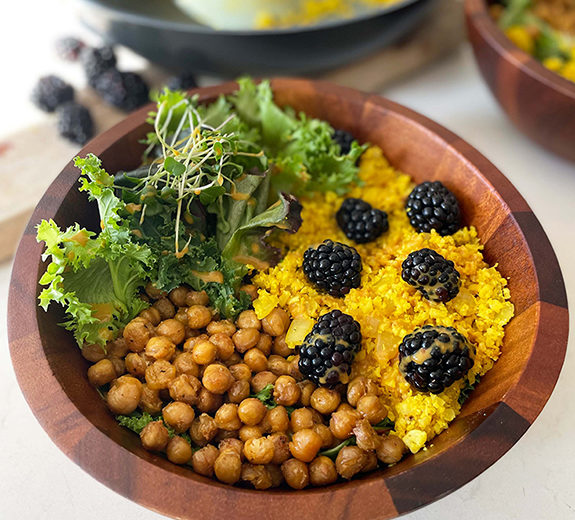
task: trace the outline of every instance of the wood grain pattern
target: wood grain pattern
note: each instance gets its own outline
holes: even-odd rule
[[[389,468],[346,483],[295,492],[285,489],[262,492],[221,485],[142,449],[137,436],[117,425],[84,375],[87,365],[70,336],[57,325],[62,315],[56,308],[45,314],[36,304],[42,247],[34,239],[36,222],[50,217],[67,226],[76,220],[95,226],[97,217],[83,194],[76,191],[77,170],[69,163],[44,195],[31,219],[17,253],[9,296],[9,332],[11,353],[18,380],[32,410],[53,440],[70,458],[103,483],[140,504],[176,518],[215,520],[232,514],[234,519],[300,519],[304,510],[309,516],[350,520],[387,519],[425,505],[462,486],[502,456],[519,439],[540,412],[553,389],[565,355],[568,322],[566,298],[561,273],[549,241],[523,198],[496,168],[460,138],[418,114],[385,99],[326,83],[280,78],[272,83],[278,103],[291,105],[355,133],[359,138],[381,146],[393,164],[420,182],[426,179],[440,179],[453,189],[461,203],[466,222],[477,226],[490,262],[498,262],[502,274],[508,277],[517,314],[507,328],[501,359],[485,377],[450,428],[437,437],[430,448]],[[111,171],[137,166],[143,147],[137,142],[145,133],[146,107],[93,141],[82,153],[92,152],[101,156],[105,167]],[[207,101],[234,89],[234,83],[199,90],[201,100]]]
[[[489,3],[485,0],[465,0],[465,13],[469,39],[482,75],[498,102],[518,129],[535,141],[552,152],[575,162],[575,83],[570,81],[547,69],[534,58],[519,49],[504,35],[491,18],[487,10]]]

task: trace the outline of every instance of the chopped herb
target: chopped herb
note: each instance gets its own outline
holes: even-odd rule
[[[459,405],[463,405],[479,382],[480,378],[476,375],[474,383],[470,383],[469,379],[466,379],[464,387],[462,388],[458,400]]]
[[[356,436],[351,436],[351,437],[343,441],[335,447],[319,452],[318,456],[325,456],[335,460],[342,448],[348,446],[352,445],[356,445]]]
[[[377,431],[383,431],[390,430],[394,429],[395,426],[394,421],[386,417],[385,419],[378,423],[374,425],[373,424],[373,429]]]

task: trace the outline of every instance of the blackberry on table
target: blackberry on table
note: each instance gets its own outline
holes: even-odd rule
[[[78,60],[82,51],[86,46],[84,42],[76,38],[72,37],[65,37],[57,40],[55,45],[58,56],[62,59],[68,61],[74,62]]]
[[[169,78],[166,82],[166,86],[171,90],[187,90],[195,88],[198,86],[194,75],[190,73],[185,73],[180,75]]]
[[[82,51],[81,56],[81,60],[89,85],[96,89],[96,81],[107,71],[115,69],[117,61],[114,50],[110,45],[98,48],[87,48]]]
[[[102,74],[96,81],[94,85],[96,90],[106,102],[124,111],[129,112],[138,108],[149,102],[149,88],[147,84],[139,74],[128,72],[121,72],[115,69],[110,69]]]
[[[352,134],[344,130],[340,129],[335,129],[332,139],[340,146],[341,154],[346,156],[350,152],[352,144],[355,139]]]
[[[320,289],[335,297],[343,297],[353,288],[360,287],[362,266],[361,257],[354,248],[341,243],[330,240],[326,240],[316,248],[311,247],[306,250],[303,256],[303,271],[307,278]]]
[[[461,283],[460,278],[460,273],[456,270],[452,261],[446,259],[434,250],[425,248],[409,254],[402,264],[402,279],[417,289],[426,299],[437,302],[446,302],[454,298],[458,294]]]
[[[43,111],[52,112],[59,106],[74,99],[74,90],[72,86],[53,74],[40,78],[33,90],[31,98],[34,104]]]
[[[454,194],[450,191],[439,181],[430,182],[426,181],[416,186],[410,194],[406,202],[406,211],[412,226],[419,232],[430,232],[434,229],[442,236],[450,235],[456,232],[460,227],[460,210],[458,202]]]
[[[91,115],[87,108],[75,102],[68,102],[57,109],[57,127],[60,135],[73,142],[83,145],[93,136],[93,123]]]
[[[309,334],[305,338],[303,343],[299,348],[299,359],[298,366],[302,375],[318,385],[331,387],[341,383],[347,383],[351,369],[351,365],[356,354],[360,350],[362,337],[359,324],[350,316],[338,310],[333,310],[319,318]]]
[[[404,337],[399,347],[399,369],[411,386],[420,391],[438,394],[458,380],[463,378],[474,364],[475,348],[466,338],[452,327],[446,327],[425,325]]]
[[[346,198],[336,214],[336,219],[339,226],[348,238],[357,243],[365,243],[373,241],[389,229],[387,213],[381,210],[375,209],[367,202],[356,198]]]

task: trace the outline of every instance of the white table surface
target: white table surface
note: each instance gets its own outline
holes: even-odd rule
[[[387,90],[385,95],[430,117],[461,136],[490,158],[522,193],[542,223],[559,257],[571,303],[575,294],[575,167],[543,151],[516,131],[505,118],[479,77],[469,48],[465,47],[458,53]],[[564,519],[575,518],[575,449],[573,439],[575,428],[575,382],[574,317],[571,321],[570,346],[558,384],[545,409],[521,440],[498,462],[469,484],[441,500],[403,518],[407,520],[497,520]],[[5,318],[10,265],[0,265],[0,498],[0,520],[99,520],[103,519],[148,520],[164,518],[120,496],[99,483],[66,458],[50,440],[32,415],[19,389],[11,366],[7,343]],[[0,57],[3,73],[0,89],[3,106],[0,118],[0,136],[42,117],[26,102],[30,87],[39,74],[65,69],[66,76],[74,75],[72,68],[55,61],[50,46],[54,36],[74,32],[75,26],[67,2],[22,0],[7,3],[0,21]],[[10,69],[17,74],[4,76]]]

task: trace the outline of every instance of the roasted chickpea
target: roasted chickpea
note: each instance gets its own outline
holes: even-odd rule
[[[192,456],[192,466],[195,472],[201,475],[209,477],[213,476],[215,462],[219,454],[219,450],[213,445],[208,445],[194,452]]]
[[[160,359],[166,359],[169,361],[173,356],[175,352],[175,345],[168,337],[160,336],[151,337],[146,346],[145,351],[146,356],[157,360]]]
[[[205,306],[209,304],[209,297],[205,291],[189,291],[186,296],[185,305],[190,307],[196,305]]]
[[[235,332],[232,337],[235,347],[238,352],[243,353],[254,347],[257,343],[260,337],[260,333],[257,329],[253,328],[247,328],[245,329],[240,329]]]
[[[332,433],[329,427],[323,424],[314,424],[312,428],[320,437],[322,442],[321,447],[323,450],[332,446],[334,442],[334,438]]]
[[[296,381],[300,381],[304,378],[303,377],[299,369],[299,354],[295,356],[294,356],[292,360],[290,362],[289,369],[288,371],[290,376],[294,378]]]
[[[182,347],[184,352],[192,352],[195,345],[201,341],[209,341],[209,336],[206,334],[202,334],[195,336],[191,336],[186,339]]]
[[[175,319],[168,319],[163,321],[158,325],[156,329],[156,333],[160,336],[164,336],[168,338],[176,345],[177,345],[183,342],[185,338],[185,325],[179,321]]]
[[[287,431],[290,425],[290,420],[286,408],[283,406],[278,406],[267,411],[262,423],[262,425],[265,431],[269,433],[274,432],[283,432]]]
[[[292,431],[295,432],[305,429],[309,429],[313,427],[313,418],[311,410],[306,408],[296,408],[291,415],[290,422]]]
[[[272,440],[274,447],[274,455],[271,462],[272,464],[279,465],[288,460],[291,456],[289,448],[289,437],[284,433],[279,432],[271,435],[268,438]]]
[[[240,420],[238,416],[238,405],[231,403],[226,403],[221,406],[217,411],[215,415],[215,421],[218,428],[223,430],[230,431],[238,430],[242,425]]]
[[[353,379],[348,383],[347,390],[347,400],[350,405],[354,407],[358,404],[360,398],[367,394],[367,378],[364,376],[358,376]]]
[[[223,365],[215,364],[211,364],[205,367],[202,379],[203,386],[209,391],[215,394],[224,394],[230,387],[234,381],[234,379],[228,368]]]
[[[151,389],[158,390],[168,388],[169,383],[176,377],[176,369],[169,361],[162,359],[156,361],[146,368],[145,375],[146,382]]]
[[[168,386],[170,397],[176,401],[180,401],[192,405],[197,405],[199,398],[199,394],[202,388],[200,381],[196,377],[185,374],[181,374],[170,382]]]
[[[270,355],[267,361],[267,370],[278,376],[283,375],[288,375],[289,369],[289,362],[284,358],[280,356],[274,355]]]
[[[295,432],[292,437],[292,440],[289,445],[290,453],[296,458],[304,462],[309,462],[315,458],[321,447],[322,441],[321,437],[314,431],[311,429],[305,429]]]
[[[159,391],[150,389],[146,384],[142,384],[142,394],[138,405],[141,410],[150,414],[155,414],[160,413],[163,407],[163,403],[159,396]]]
[[[186,440],[179,436],[175,436],[169,440],[166,449],[166,453],[168,460],[176,464],[185,464],[191,460],[192,454],[192,449],[190,445]]]
[[[343,410],[339,410],[333,413],[330,420],[330,429],[335,438],[342,440],[346,439],[352,435],[352,431],[358,418],[358,413],[344,409]]]
[[[117,339],[107,344],[107,353],[109,358],[124,358],[129,351],[128,345],[127,345],[125,340],[121,337],[118,337]]]
[[[246,364],[242,363],[238,363],[229,367],[230,372],[236,380],[242,380],[249,381],[251,377],[251,370]]]
[[[252,372],[264,372],[267,368],[267,359],[263,352],[256,348],[252,348],[244,354],[244,363],[250,368]]]
[[[284,462],[281,466],[281,470],[286,483],[291,487],[295,489],[302,489],[308,486],[310,481],[308,466],[303,462],[297,459],[292,458]]]
[[[232,340],[228,335],[221,333],[216,333],[210,337],[209,341],[215,345],[217,349],[216,352],[216,357],[221,360],[224,361],[230,358],[235,352],[235,346]]]
[[[369,421],[372,425],[383,421],[387,416],[387,409],[378,396],[372,395],[366,395],[359,400],[357,406],[357,411]]]
[[[125,363],[123,359],[115,357],[108,358],[112,364],[113,365],[116,376],[118,377],[124,374],[126,371]]]
[[[94,386],[98,387],[103,385],[109,383],[117,377],[114,365],[109,359],[103,359],[88,368],[87,374],[89,382]]]
[[[172,426],[177,433],[181,433],[190,428],[195,417],[194,409],[189,405],[183,402],[175,401],[170,403],[165,407],[163,408],[162,413],[164,420],[168,425]]]
[[[280,308],[274,308],[262,321],[262,327],[264,331],[272,336],[279,336],[286,333],[290,323],[289,314],[288,316],[287,312]]]
[[[361,472],[369,472],[375,470],[378,466],[378,460],[375,452],[371,451],[372,452],[366,452],[366,459],[361,469]]]
[[[251,387],[253,393],[258,393],[270,384],[275,384],[277,377],[272,373],[268,371],[263,371],[255,374],[251,380]]]
[[[134,352],[139,352],[145,349],[147,343],[152,336],[152,330],[151,332],[152,325],[147,321],[142,318],[135,318],[126,325],[123,332],[123,337],[129,349]]]
[[[163,451],[166,447],[170,439],[168,430],[164,425],[162,421],[154,421],[146,425],[141,432],[140,437],[142,445],[145,449],[152,451]]]
[[[258,290],[256,286],[251,284],[247,284],[249,285],[244,285],[240,287],[240,291],[242,291],[249,295],[252,301],[256,299],[257,298]]]
[[[150,307],[140,312],[139,316],[144,319],[150,322],[153,326],[157,326],[161,321],[161,317],[159,311],[154,307]]]
[[[198,331],[193,330],[188,327],[187,308],[181,307],[177,309],[173,319],[179,322],[184,325],[185,335],[186,338],[190,336],[189,332],[193,334],[192,335]]]
[[[177,307],[182,307],[186,306],[186,301],[187,295],[189,291],[186,287],[178,287],[169,292],[168,296],[172,303]]]
[[[309,470],[310,482],[312,486],[323,486],[331,484],[337,480],[337,472],[335,464],[329,457],[323,456],[319,456],[312,461],[309,465]]]
[[[207,365],[211,363],[215,360],[217,352],[217,347],[213,343],[208,340],[201,340],[194,345],[192,351],[193,360],[200,365]]]
[[[107,354],[103,346],[96,344],[87,344],[82,347],[81,352],[83,357],[92,363],[96,363],[101,360],[105,358]]]
[[[271,353],[272,345],[274,340],[268,334],[264,333],[260,333],[260,336],[257,343],[256,342],[255,348],[259,349],[267,358]]]
[[[393,464],[400,461],[407,450],[407,448],[403,441],[399,437],[392,435],[382,435],[379,439],[376,449],[376,454],[378,459],[385,464]]]
[[[245,425],[240,428],[239,433],[239,437],[241,441],[245,442],[249,439],[262,437],[263,433],[263,429],[259,426],[253,426]]]
[[[239,438],[228,437],[221,440],[218,445],[218,449],[222,452],[228,450],[232,450],[238,453],[243,461],[243,449],[244,443]]]
[[[278,405],[291,406],[296,404],[301,395],[301,391],[294,378],[290,376],[279,376],[275,382],[274,387],[274,400]]]
[[[254,464],[269,464],[273,458],[274,452],[274,443],[270,438],[264,437],[253,439],[248,439],[243,446],[243,451],[244,455],[248,461]]]
[[[241,421],[245,424],[251,426],[259,424],[263,419],[266,414],[267,410],[263,402],[256,398],[247,398],[240,403],[238,407],[238,415]]]
[[[245,399],[249,397],[250,391],[250,386],[248,382],[244,380],[234,381],[228,390],[227,395],[230,402],[238,404]]]
[[[206,328],[207,332],[211,335],[220,334],[224,334],[227,336],[231,336],[236,332],[236,327],[231,321],[227,320],[222,320],[218,321],[213,321],[208,324]]]
[[[361,471],[367,460],[365,452],[356,446],[344,446],[337,455],[335,466],[336,464],[336,469],[339,475],[346,479],[351,479],[356,474]]]
[[[140,354],[136,353],[128,353],[125,359],[125,367],[128,372],[132,375],[138,377],[142,377],[145,375],[145,371],[148,365],[148,363]]]
[[[360,448],[365,451],[370,451],[375,450],[379,442],[379,437],[369,422],[366,418],[357,419],[353,432],[356,437],[357,445]]]
[[[310,406],[311,402],[311,396],[316,389],[316,385],[308,380],[298,382],[301,392],[299,403],[306,407]]]
[[[218,480],[227,484],[232,485],[240,480],[242,464],[240,456],[236,451],[228,449],[220,453],[214,463],[214,472]]]
[[[177,354],[173,362],[177,375],[181,375],[183,374],[193,376],[197,378],[199,374],[199,367],[193,359],[193,356],[191,352],[182,352]]]
[[[203,305],[193,305],[187,309],[188,319],[188,324],[190,328],[194,329],[198,329],[206,327],[210,322],[212,318],[212,314],[209,308]]]
[[[272,481],[272,487],[279,487],[283,482],[283,475],[281,471],[281,466],[277,465],[272,462],[272,463],[265,466],[270,474]]]
[[[263,490],[270,488],[273,484],[272,476],[266,466],[262,465],[257,465],[249,463],[244,463],[242,467],[241,478],[243,481],[248,482],[256,489]]]
[[[189,432],[193,443],[197,445],[202,446],[208,443],[215,437],[218,432],[218,428],[214,419],[205,413],[202,413],[199,417],[195,418],[190,428]]]
[[[224,360],[224,364],[228,367],[232,366],[233,365],[240,364],[243,360],[241,356],[238,352],[234,352],[228,359]]]
[[[165,297],[167,293],[164,291],[159,290],[152,282],[149,282],[145,287],[145,291],[146,293],[150,298],[155,300],[158,299]]]
[[[323,387],[320,387],[315,390],[311,396],[310,402],[312,407],[322,414],[328,415],[329,414],[336,410],[340,403],[341,399],[340,395],[337,391]]]
[[[285,358],[293,354],[294,354],[294,350],[290,349],[285,340],[286,335],[282,334],[274,338],[272,349],[273,354],[281,356]]]
[[[254,310],[246,310],[241,312],[236,321],[237,327],[243,329],[250,328],[254,328],[260,331],[261,327],[261,323],[256,314]]]
[[[164,320],[175,317],[176,310],[173,304],[168,298],[164,297],[154,302],[152,306],[157,309],[160,314],[161,319]]]
[[[223,396],[220,394],[215,394],[209,391],[205,388],[201,388],[198,399],[197,407],[200,412],[210,413],[215,411],[219,408],[223,401]]]
[[[142,383],[136,378],[129,376],[122,376],[114,381],[107,395],[107,402],[110,409],[114,414],[119,414],[124,415],[132,413],[138,407],[142,393]]]

